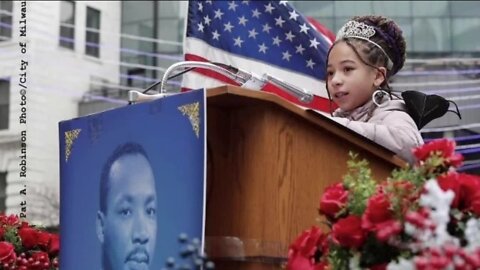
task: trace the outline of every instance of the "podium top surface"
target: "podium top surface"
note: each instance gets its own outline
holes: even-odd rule
[[[292,103],[277,95],[262,91],[251,90],[235,86],[227,85],[214,88],[208,89],[207,94],[207,102],[208,106],[223,107],[229,107],[233,108],[237,107],[262,105],[263,106],[276,106],[295,115],[321,129],[325,130],[367,151],[393,165],[397,167],[405,167],[408,163],[388,149],[355,132],[314,110],[302,107]]]

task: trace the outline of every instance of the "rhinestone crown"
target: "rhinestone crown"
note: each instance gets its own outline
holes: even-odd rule
[[[344,37],[356,37],[369,39],[376,33],[375,29],[371,26],[361,22],[353,21],[348,21],[339,31],[337,35],[337,40]]]
[[[351,20],[346,23],[337,33],[336,40],[344,38],[355,38],[364,40],[374,45],[380,49],[387,58],[387,69],[390,70],[393,68],[393,62],[383,48],[379,44],[369,39],[375,35],[376,31],[374,27],[361,22]]]

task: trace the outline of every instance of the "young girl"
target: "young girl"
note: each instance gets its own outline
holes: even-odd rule
[[[422,144],[423,140],[414,121],[407,112],[404,102],[399,99],[392,99],[388,83],[388,79],[399,71],[403,66],[405,59],[405,49],[406,45],[400,28],[392,21],[382,16],[357,16],[345,24],[338,33],[337,37],[328,54],[327,65],[327,88],[330,99],[337,104],[339,108],[333,112],[333,120],[380,144],[391,150],[410,163],[414,161],[411,149]]]

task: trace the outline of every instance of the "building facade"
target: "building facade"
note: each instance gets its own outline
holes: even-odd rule
[[[91,89],[102,87],[101,83],[111,82],[118,85],[119,79],[118,60],[119,62],[120,2],[84,1],[1,1],[0,6],[0,124],[0,191],[0,211],[15,214],[24,213],[29,221],[45,225],[58,224],[59,188],[59,159],[58,122],[78,116],[78,104]],[[21,51],[22,47],[20,43],[25,45],[25,52]]]

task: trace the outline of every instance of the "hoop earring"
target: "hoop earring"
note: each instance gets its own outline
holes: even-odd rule
[[[385,95],[387,96],[388,100],[392,100],[391,99],[388,92],[384,90],[380,89],[378,90],[376,90],[372,95],[372,100],[374,104],[378,107],[384,107],[388,104],[386,102],[382,102]]]

